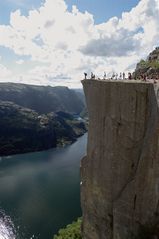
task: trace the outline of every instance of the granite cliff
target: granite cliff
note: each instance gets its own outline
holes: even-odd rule
[[[159,86],[151,83],[138,82],[132,81],[121,81],[85,80],[81,83],[83,83],[89,114],[89,130],[88,137],[87,156],[82,159],[81,168],[81,200],[83,215],[83,224],[82,229],[83,239],[110,239],[159,238],[159,148],[158,144],[159,140]]]

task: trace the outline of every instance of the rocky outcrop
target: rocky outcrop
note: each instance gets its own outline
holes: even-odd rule
[[[134,74],[133,72],[134,78],[139,78],[144,75],[148,77],[150,79],[156,79],[154,78],[158,79],[159,77],[159,47],[156,48],[156,49],[151,52],[148,56],[146,60],[142,60],[137,64]]]
[[[159,140],[159,91],[158,86],[148,83],[131,81],[129,82],[113,82],[94,80],[84,80],[83,83],[89,114],[89,126],[87,156],[82,160],[81,167],[81,199],[83,214],[83,239],[110,239],[159,238],[159,148],[158,144]]]

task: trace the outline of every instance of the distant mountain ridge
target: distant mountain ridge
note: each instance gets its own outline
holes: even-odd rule
[[[5,101],[9,101],[13,102],[18,105],[29,108],[36,111],[41,114],[43,114],[51,112],[62,111],[67,112],[73,114],[80,114],[84,107],[84,102],[81,97],[82,97],[81,93],[79,97],[79,93],[66,87],[60,86],[56,87],[46,86],[41,86],[31,85],[16,83],[0,83],[0,100]],[[83,96],[84,99],[84,94]]]
[[[87,131],[85,123],[79,116],[85,107],[84,100],[82,100],[82,93],[78,96],[79,93],[66,87],[35,86],[31,85],[10,83],[0,83],[0,156],[7,155],[44,150],[51,148],[68,144],[73,142]]]

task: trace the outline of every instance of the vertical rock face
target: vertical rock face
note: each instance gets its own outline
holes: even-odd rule
[[[158,87],[151,83],[133,82],[113,82],[94,80],[84,80],[83,83],[89,114],[89,127],[87,155],[82,161],[81,166],[81,178],[82,182],[81,189],[81,199],[83,214],[83,239],[118,239],[141,238],[143,232],[150,236],[146,238],[155,238],[159,238],[158,226],[159,218],[159,121],[158,100],[159,92]]]

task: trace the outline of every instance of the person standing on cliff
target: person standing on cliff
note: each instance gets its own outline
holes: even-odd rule
[[[131,80],[132,80],[132,75],[129,71],[128,75],[128,79]]]
[[[95,73],[94,75],[92,71],[91,73],[91,79],[95,79]]]
[[[143,77],[143,81],[145,81],[146,83],[147,79],[146,74],[144,74]]]
[[[115,74],[114,71],[111,77],[111,80],[114,80],[115,76]]]
[[[87,73],[84,72],[84,77],[86,78],[84,78],[86,81],[87,77]]]
[[[104,76],[103,79],[106,80],[106,72],[104,72]]]
[[[123,72],[123,80],[125,80],[125,72]]]

